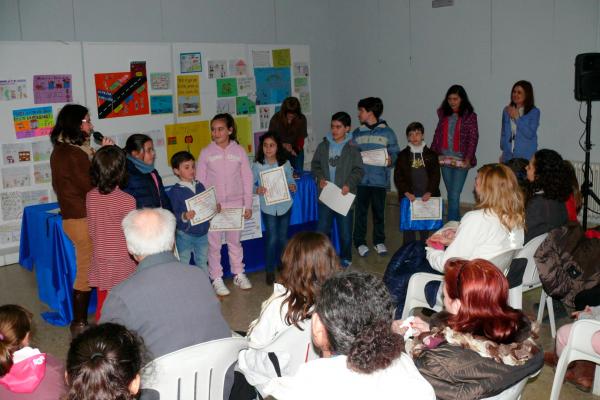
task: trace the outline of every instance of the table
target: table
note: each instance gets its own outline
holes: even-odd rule
[[[37,280],[39,298],[53,311],[44,313],[41,316],[50,324],[63,326],[69,324],[72,318],[72,290],[76,269],[74,247],[62,229],[62,218],[59,214],[47,212],[58,208],[58,203],[45,204],[29,206],[24,209],[22,221],[19,260],[20,265],[29,270],[34,270]],[[297,189],[294,199],[288,236],[300,231],[315,230],[318,213],[316,184],[311,174],[305,171],[296,181]],[[264,269],[265,244],[262,238],[242,242],[246,272],[252,272]],[[222,246],[222,262],[225,276],[230,275],[227,248]],[[336,228],[332,235],[334,245],[339,252]],[[90,313],[95,309],[95,301],[90,306]]]

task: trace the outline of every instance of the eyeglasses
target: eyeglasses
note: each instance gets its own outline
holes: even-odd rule
[[[91,120],[89,119],[82,119],[82,122],[86,123],[91,124]]]

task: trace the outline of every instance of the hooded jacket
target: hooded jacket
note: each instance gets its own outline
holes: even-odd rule
[[[414,193],[413,184],[411,174],[411,162],[414,156],[409,145],[400,152],[397,159],[394,174],[394,181],[398,192],[399,200],[403,198],[405,192]],[[427,190],[432,196],[436,197],[440,196],[439,183],[440,185],[440,167],[437,154],[426,146],[423,146],[422,156],[427,174],[428,179]]]
[[[357,187],[364,175],[364,167],[359,148],[348,139],[343,145],[340,155],[336,162],[335,177],[334,183],[340,188],[344,185],[348,185],[351,193],[356,194]],[[311,163],[311,170],[317,181],[317,187],[319,182],[322,178],[331,182],[329,163],[329,151],[331,144],[332,138],[329,133],[317,147]],[[319,187],[319,194],[321,190]]]
[[[398,142],[395,133],[387,124],[385,120],[379,120],[374,126],[370,126],[363,124],[352,133],[353,142],[357,145],[360,151],[376,150],[386,148],[392,162],[390,166],[386,167],[380,166],[364,165],[364,175],[360,184],[365,186],[380,187],[390,189],[390,178],[392,166],[395,164],[399,150]]]

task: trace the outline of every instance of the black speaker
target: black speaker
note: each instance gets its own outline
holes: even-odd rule
[[[576,56],[575,61],[575,99],[579,101],[595,101],[600,100],[600,53],[584,53]]]

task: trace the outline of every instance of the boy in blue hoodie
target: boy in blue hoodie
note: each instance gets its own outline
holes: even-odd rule
[[[180,151],[173,155],[171,159],[171,166],[175,175],[180,179],[167,193],[172,205],[172,210],[176,218],[176,245],[181,263],[190,263],[192,252],[194,255],[194,261],[195,265],[202,268],[207,272],[208,240],[207,234],[209,227],[209,221],[207,221],[193,226],[190,221],[196,216],[194,211],[188,211],[185,201],[190,198],[204,191],[205,188],[203,184],[195,180],[195,160],[192,154],[186,151]]]
[[[359,100],[358,105],[358,116],[361,126],[353,131],[353,142],[357,144],[361,152],[372,150],[386,149],[388,156],[386,166],[364,165],[364,175],[357,189],[356,206],[356,217],[354,225],[354,244],[358,251],[360,256],[365,257],[369,250],[366,244],[366,234],[368,209],[371,205],[373,217],[373,244],[376,251],[380,256],[388,253],[385,244],[385,231],[384,227],[385,215],[385,205],[387,192],[390,188],[390,180],[391,170],[396,161],[399,150],[397,138],[394,132],[381,117],[383,110],[383,104],[380,98],[369,97]]]
[[[351,116],[345,112],[337,112],[331,118],[331,131],[317,147],[311,163],[311,170],[317,181],[319,192],[330,182],[340,187],[343,195],[350,193],[356,194],[357,186],[363,177],[363,162],[358,148],[350,142]],[[330,234],[333,219],[336,219],[340,241],[340,256],[342,264],[345,268],[351,264],[353,212],[352,207],[346,216],[337,213],[319,201],[318,206],[319,217],[317,230],[325,234]]]

